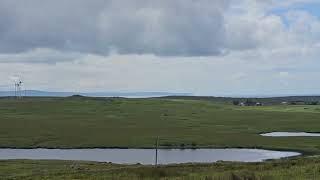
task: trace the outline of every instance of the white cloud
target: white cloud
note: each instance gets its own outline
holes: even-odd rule
[[[289,72],[279,72],[279,76],[282,78],[287,78],[289,76]]]
[[[19,30],[9,33],[9,37],[1,36],[7,38],[13,38],[16,43],[33,36],[40,42],[45,35],[50,36],[50,43],[40,43],[23,51],[0,54],[0,83],[10,83],[10,77],[17,74],[23,76],[27,86],[31,89],[82,91],[170,91],[195,93],[200,95],[255,94],[315,93],[320,87],[317,82],[320,52],[320,20],[307,11],[289,9],[297,3],[313,2],[299,0],[295,1],[251,0],[232,1],[229,5],[223,1],[191,1],[187,3],[183,1],[163,1],[155,3],[136,0],[127,4],[123,1],[113,1],[107,6],[92,5],[98,13],[88,12],[91,16],[83,21],[79,21],[73,16],[66,18],[62,26],[55,26],[49,22],[56,22],[50,18],[59,16],[59,12],[41,20],[49,20],[48,27],[53,27],[54,31],[50,31],[46,34],[41,30],[36,34],[21,34]],[[38,19],[29,24],[23,17],[18,17],[24,24],[19,23],[19,27],[27,28],[42,21]],[[289,8],[284,15],[271,13],[272,8],[283,7]],[[88,11],[78,7],[78,15]],[[2,44],[2,51],[6,50],[9,46]],[[63,10],[61,17],[68,15],[67,11]],[[59,40],[58,44],[51,43],[51,40]],[[56,30],[66,30],[66,32],[57,33]],[[222,49],[223,54],[216,53]],[[0,26],[3,21],[0,16]],[[0,27],[0,34],[4,32]],[[105,55],[102,51],[109,51]],[[35,12],[31,16],[39,14]]]
[[[290,69],[303,69],[305,65],[314,66],[315,64],[313,56],[300,56],[309,60],[307,61],[294,57],[297,54],[289,55],[293,52],[285,53],[283,55],[261,50],[259,51],[243,51],[233,52],[223,56],[193,57],[160,57],[153,55],[120,55],[114,54],[109,56],[89,55],[83,55],[75,61],[58,61],[54,64],[17,62],[15,63],[0,63],[0,82],[9,83],[8,78],[9,75],[18,74],[25,79],[25,84],[27,88],[49,90],[80,91],[162,91],[191,92],[200,95],[217,95],[277,93],[285,93],[289,88],[297,92],[304,90],[304,86],[295,87],[296,82],[305,84],[305,78],[310,78],[310,73],[299,72],[299,76],[303,76],[303,78],[285,78],[291,76]],[[282,89],[284,83],[290,84],[285,89]],[[292,75],[298,75],[294,71]],[[288,58],[283,61],[283,57]],[[273,75],[277,72],[277,76]]]

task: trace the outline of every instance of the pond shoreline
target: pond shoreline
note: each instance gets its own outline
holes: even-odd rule
[[[302,150],[297,149],[281,148],[276,148],[260,146],[245,146],[247,147],[239,146],[195,146],[197,147],[191,146],[184,146],[183,148],[180,146],[158,146],[158,149],[169,150],[187,150],[208,149],[255,149],[260,150],[279,151],[283,151],[281,152],[287,151],[291,151],[298,152],[301,154],[300,156],[320,155],[320,154]],[[18,147],[6,146],[0,146],[0,149],[52,149],[68,150],[73,149],[155,149],[155,146],[149,146],[135,147],[127,146],[129,147],[119,146],[86,146],[76,147],[78,146],[72,147],[64,147],[56,146],[58,147],[37,146],[33,147],[25,146]]]
[[[261,134],[271,133],[278,132],[283,132],[294,133],[298,133],[302,132],[307,133],[319,133],[320,135],[320,131],[263,131],[258,133],[256,133],[260,135]]]
[[[36,160],[38,159],[67,160],[80,160],[102,162],[109,162],[123,164],[133,164],[137,163],[146,164],[153,164],[156,150],[154,149],[77,149],[48,149],[38,148],[36,149],[0,149],[0,159],[4,160],[7,159],[32,159]],[[270,160],[296,157],[301,156],[301,153],[293,151],[278,151],[262,149],[234,148],[214,149],[210,149],[158,149],[159,164],[166,164],[195,163],[208,163],[220,161],[256,162],[260,162]]]
[[[260,136],[267,137],[281,137],[285,138],[300,137],[305,138],[316,137],[320,137],[320,133],[314,132],[297,131],[293,132],[295,131],[271,131],[273,132],[259,133]]]
[[[307,157],[311,156],[320,155],[320,153],[319,152],[303,150],[304,149],[288,148],[282,148],[263,146],[226,146],[198,145],[196,146],[186,145],[183,147],[177,145],[175,146],[163,146],[159,145],[157,149],[173,150],[177,149],[178,150],[189,150],[189,149],[193,150],[202,149],[250,149],[267,150],[271,151],[290,152],[296,152],[301,154],[297,157]],[[155,146],[102,146],[79,146],[81,147],[75,146],[68,147],[62,146],[54,146],[56,147],[48,146],[36,146],[32,147],[28,146],[1,146],[0,144],[0,149],[59,149],[63,150],[78,149],[155,149]],[[262,137],[269,138],[271,137],[264,136]]]

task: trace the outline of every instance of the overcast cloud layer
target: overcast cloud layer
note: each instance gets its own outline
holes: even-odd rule
[[[6,90],[11,88],[12,80],[18,76],[23,77],[27,88],[31,89],[81,91],[166,91],[189,92],[201,95],[276,94],[320,94],[320,85],[317,81],[320,74],[320,16],[307,8],[311,7],[320,9],[320,2],[316,0],[249,0],[165,0],[161,1],[139,0],[65,0],[30,0],[26,1],[12,0],[1,0],[0,5],[0,89]]]
[[[115,51],[122,54],[142,54],[149,53],[164,56],[168,55],[179,56],[213,55],[218,54],[223,46],[225,33],[224,26],[223,13],[226,9],[228,5],[228,1],[224,0],[203,0],[199,1],[189,0],[165,0],[161,1],[139,0],[111,0],[107,1],[103,0],[70,0],[66,1],[38,0],[23,1],[11,0],[2,0],[0,3],[0,24],[2,28],[0,30],[0,50],[4,53],[15,53],[29,50],[35,48],[52,48],[57,50],[78,51],[85,53],[95,53],[105,55],[111,51]]]

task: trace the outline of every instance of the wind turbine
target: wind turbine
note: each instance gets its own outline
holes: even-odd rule
[[[23,82],[20,80],[18,83],[19,99],[20,98],[22,98],[22,86]]]
[[[22,93],[22,87],[23,81],[19,78],[16,80],[15,81],[14,85],[15,83],[15,97],[17,98],[21,98],[23,94]]]

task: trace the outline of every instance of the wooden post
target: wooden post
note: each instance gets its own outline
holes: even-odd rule
[[[155,151],[156,149],[155,158],[155,166],[157,166],[158,162],[158,145],[159,137],[157,137],[156,142],[156,147]]]

